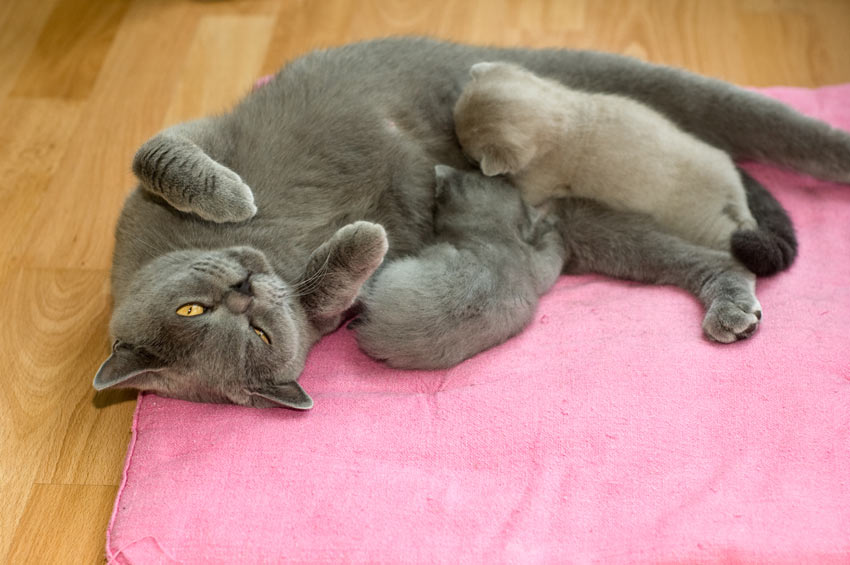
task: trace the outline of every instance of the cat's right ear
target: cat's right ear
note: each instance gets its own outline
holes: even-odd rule
[[[116,341],[113,347],[113,351],[109,358],[101,365],[93,381],[93,386],[98,391],[113,387],[134,388],[138,386],[142,380],[154,376],[164,369],[164,363],[153,355],[147,352]]]

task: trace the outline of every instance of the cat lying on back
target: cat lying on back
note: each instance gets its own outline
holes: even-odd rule
[[[503,179],[490,179],[476,172],[464,172],[442,165],[436,167],[435,241],[416,256],[397,260],[376,273],[365,288],[361,298],[363,311],[351,327],[356,328],[358,344],[368,354],[398,368],[434,369],[450,367],[519,333],[533,317],[539,297],[553,285],[561,271],[564,255],[564,245],[553,218],[544,218],[541,213],[524,203],[515,188]]]
[[[472,78],[460,96],[454,111],[457,135],[466,153],[478,163],[486,175],[508,174],[530,203],[537,206],[551,198],[576,196],[595,199],[615,209],[642,212],[652,217],[661,227],[689,241],[715,249],[729,250],[756,274],[767,275],[787,267],[797,249],[793,235],[780,241],[764,236],[749,209],[742,179],[728,154],[688,134],[658,112],[639,102],[618,95],[583,92],[541,77],[515,64],[486,62],[473,65],[470,72]],[[770,245],[788,247],[777,254]]]

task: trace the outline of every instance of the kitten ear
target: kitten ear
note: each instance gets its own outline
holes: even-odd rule
[[[473,65],[470,69],[470,76],[474,79],[478,78],[487,72],[493,69],[498,67],[499,63],[489,62],[480,62]]]
[[[276,405],[297,410],[308,410],[312,408],[314,403],[312,399],[296,381],[287,381],[282,383],[274,383],[259,390],[251,391],[247,391],[250,396],[258,397],[268,401]]]
[[[457,169],[447,165],[439,164],[434,167],[435,176],[438,181],[441,181],[446,179],[458,172]]]
[[[116,341],[113,347],[113,351],[109,358],[101,365],[93,381],[93,387],[98,391],[117,386],[133,388],[142,379],[160,372],[164,369],[164,363],[153,355],[147,352]]]
[[[491,145],[482,149],[482,156],[479,165],[484,175],[489,176],[494,176],[502,174],[511,174],[519,169],[518,162],[518,158],[512,150],[505,148]]]
[[[444,191],[444,186],[447,181],[459,172],[458,170],[446,165],[439,164],[435,166],[435,176],[436,180],[435,189],[435,196],[439,197]]]

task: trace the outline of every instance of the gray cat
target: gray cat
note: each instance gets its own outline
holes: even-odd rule
[[[352,325],[357,331],[358,344],[368,354],[397,368],[434,369],[450,367],[519,333],[533,317],[539,297],[553,285],[561,271],[564,255],[564,244],[553,220],[524,203],[516,189],[505,179],[486,177],[476,172],[462,172],[443,165],[436,167],[435,242],[415,256],[396,260],[377,272],[367,284],[361,298],[363,311]]]
[[[296,382],[308,351],[318,338],[336,327],[385,253],[389,260],[415,254],[433,241],[433,167],[438,163],[469,168],[454,135],[452,109],[475,61],[498,60],[513,62],[572,87],[629,96],[656,108],[689,132],[738,158],[755,158],[792,167],[832,180],[850,181],[850,134],[803,116],[777,102],[715,80],[614,55],[580,51],[474,47],[424,39],[398,38],[366,42],[308,54],[288,64],[269,84],[253,92],[228,113],[169,128],[142,145],[132,164],[141,184],[127,199],[117,226],[112,278],[115,307],[110,327],[115,349],[95,377],[95,388],[133,387],[193,400],[263,406],[274,404],[306,409],[312,402]],[[752,277],[725,253],[697,246],[659,230],[650,219],[578,201],[562,203],[555,211],[566,247],[565,273],[593,272],[650,283],[677,285],[693,293],[707,306],[703,326],[709,338],[724,342],[746,337],[756,329],[761,311],[752,291]],[[787,218],[768,193],[753,183],[747,197],[756,220],[788,227]]]

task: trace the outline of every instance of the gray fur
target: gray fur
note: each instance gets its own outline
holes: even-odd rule
[[[393,261],[374,276],[362,296],[362,312],[355,324],[358,343],[366,353],[398,368],[432,369],[449,367],[502,342],[521,331],[533,317],[539,297],[553,285],[560,273],[564,253],[562,240],[554,222],[524,203],[513,186],[503,179],[485,177],[478,172],[461,172],[448,167],[437,166],[435,218],[436,241],[417,255]]]
[[[313,253],[345,226],[361,220],[375,224],[371,243],[345,257],[331,252],[321,264],[334,274],[375,262],[379,224],[386,230],[389,260],[414,254],[432,242],[433,166],[438,163],[469,168],[453,134],[452,109],[475,61],[509,60],[578,89],[624,94],[651,105],[688,131],[737,157],[754,157],[839,181],[850,181],[850,135],[802,115],[777,102],[712,79],[619,56],[583,51],[473,47],[423,39],[398,38],[366,42],[309,54],[292,61],[270,83],[249,95],[230,112],[167,130],[164,151],[173,135],[192,143],[173,142],[193,154],[182,157],[202,169],[204,156],[230,171],[252,190],[257,213],[240,224],[205,221],[199,196],[191,203],[199,212],[182,212],[168,204],[169,195],[191,194],[196,181],[223,169],[175,170],[161,175],[151,152],[137,156],[143,181],[127,200],[117,226],[112,282],[115,307],[111,329],[114,339],[142,361],[161,360],[141,377],[122,379],[146,363],[117,364],[97,386],[137,386],[189,399],[254,404],[257,396],[237,392],[295,380],[311,345],[332,325],[333,315],[323,311],[316,324],[294,287],[307,279],[321,289],[324,276],[306,272]],[[743,291],[752,281],[722,252],[706,250],[660,232],[647,218],[612,212],[579,202],[561,206],[559,226],[568,244],[568,268],[662,284],[676,284],[698,295],[708,307],[706,332],[719,341],[747,335],[755,298]],[[210,252],[221,254],[234,247],[250,248],[264,257],[271,269],[268,284],[295,291],[285,294],[274,323],[291,328],[288,340],[272,339],[282,351],[256,365],[218,353],[221,348],[237,351],[252,335],[239,337],[222,327],[220,337],[189,343],[193,332],[172,339],[171,308],[151,311],[183,288],[191,262]],[[337,306],[345,303],[362,275],[357,275]],[[215,205],[212,214],[221,220],[222,207]],[[223,289],[228,281],[208,283]],[[187,253],[183,262],[169,259]]]

